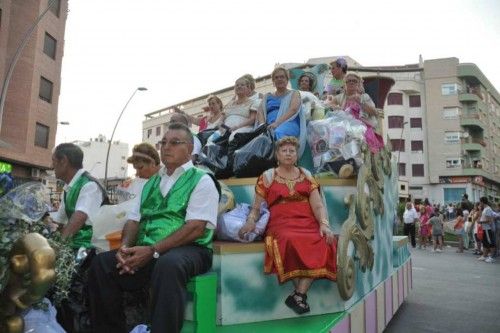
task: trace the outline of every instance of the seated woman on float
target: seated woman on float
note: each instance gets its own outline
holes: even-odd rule
[[[251,87],[250,82],[247,77],[244,76],[237,79],[234,86],[235,96],[225,107],[223,111],[225,117],[223,123],[224,127],[229,129],[231,133],[229,140],[231,141],[236,133],[248,132],[253,130],[255,122],[257,109],[258,109],[260,101],[259,99],[250,99],[249,96],[251,92]]]
[[[329,95],[327,97],[326,104],[334,108],[340,108],[350,114],[355,118],[362,121],[367,127],[365,134],[365,139],[371,152],[376,153],[384,147],[383,138],[374,130],[378,127],[377,112],[374,103],[369,95],[363,92],[362,78],[356,74],[352,73],[348,73],[345,77],[345,91],[335,96]]]
[[[306,142],[306,121],[303,113],[300,95],[298,91],[288,89],[289,75],[288,70],[282,67],[276,67],[271,74],[272,82],[276,89],[274,93],[267,93],[264,97],[257,113],[257,119],[259,124],[267,123],[269,128],[274,129],[275,137],[278,140],[286,136],[292,136],[298,138],[300,143],[299,158],[304,150]]]
[[[337,267],[336,263],[337,241],[330,227],[328,216],[319,191],[319,185],[307,170],[296,166],[298,155],[298,140],[294,137],[284,137],[276,143],[276,156],[278,163],[278,167],[265,171],[258,179],[255,188],[255,199],[245,225],[239,231],[240,238],[244,239],[245,235],[255,229],[261,203],[265,201],[269,207],[270,215],[265,234],[265,256],[264,273],[269,274],[276,274],[280,284],[290,280],[294,283],[294,290],[284,303],[299,315],[311,311],[307,302],[307,292],[315,279],[328,279],[336,282]]]

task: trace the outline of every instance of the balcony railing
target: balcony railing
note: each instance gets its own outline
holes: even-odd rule
[[[488,146],[487,145],[486,141],[484,139],[469,137],[467,138],[462,138],[461,141],[462,144],[478,144],[484,147]]]

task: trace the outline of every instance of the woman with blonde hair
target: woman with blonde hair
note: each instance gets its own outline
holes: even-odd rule
[[[222,124],[224,119],[224,115],[222,111],[224,106],[220,98],[214,95],[210,95],[207,99],[208,106],[203,107],[203,109],[207,114],[203,116],[199,117],[195,117],[187,114],[183,111],[182,112],[179,108],[175,108],[174,111],[186,115],[191,123],[195,125],[199,126],[199,131],[202,131],[206,129],[212,129],[216,128]]]
[[[335,108],[339,107],[343,110],[349,113],[355,118],[362,121],[367,127],[365,134],[365,139],[371,152],[376,153],[384,146],[383,138],[377,133],[375,131],[378,126],[377,111],[374,103],[370,96],[364,92],[361,76],[354,73],[348,73],[345,77],[345,91],[337,95],[333,96],[329,95],[327,98],[327,104]]]
[[[277,142],[276,149],[277,167],[266,171],[258,178],[255,190],[255,199],[245,225],[239,230],[239,236],[243,239],[247,233],[252,232],[255,228],[261,203],[266,202],[270,212],[270,216],[265,235],[265,259],[264,272],[268,274],[276,274],[280,284],[291,280],[295,288],[284,303],[299,315],[311,311],[307,302],[307,292],[315,279],[325,278],[336,282],[336,262],[337,240],[330,227],[327,212],[323,203],[319,189],[319,185],[307,170],[297,167],[299,141],[294,137],[284,137]]]

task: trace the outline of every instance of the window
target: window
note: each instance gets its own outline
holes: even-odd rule
[[[49,134],[49,127],[39,123],[36,123],[35,140],[34,144],[39,147],[46,148],[48,148]]]
[[[45,54],[46,54],[53,59],[55,59],[56,53],[57,42],[55,38],[53,38],[50,34],[46,33],[45,32],[45,37],[43,50]]]
[[[443,119],[458,119],[459,115],[459,108],[457,107],[445,107],[442,112],[443,116]]]
[[[388,105],[402,105],[403,103],[402,101],[403,97],[402,93],[389,93],[388,98]]]
[[[460,143],[460,132],[454,132],[449,131],[445,132],[445,137],[444,139],[445,143],[450,144],[455,144]]]
[[[443,188],[444,194],[444,204],[461,202],[463,194],[466,193],[466,188]]]
[[[59,17],[60,11],[60,0],[55,0],[55,3],[50,7],[50,11],[54,13],[55,16]],[[50,0],[49,0],[49,4],[50,2]]]
[[[150,138],[152,134],[152,129],[148,129],[147,132],[147,138]]]
[[[453,95],[457,95],[461,89],[461,86],[456,83],[453,83],[449,84],[443,84],[441,85],[442,95],[444,96]]]
[[[422,118],[410,118],[410,127],[413,128],[418,128],[422,129]]]
[[[398,167],[398,171],[400,176],[406,176],[406,163],[399,163]]]
[[[391,139],[392,151],[400,151],[404,152],[405,150],[405,140],[403,139]]]
[[[420,95],[410,95],[409,98],[409,106],[412,107],[421,107],[421,100]]]
[[[388,116],[388,127],[391,128],[403,128],[404,118],[404,116]]]
[[[39,93],[39,97],[43,100],[49,103],[53,102],[52,101],[52,97],[53,83],[49,80],[41,76],[40,81]]]
[[[463,164],[463,160],[457,157],[458,158],[447,158],[446,161],[446,168],[460,168]]]
[[[417,141],[411,141],[411,150],[412,152],[419,151],[423,152],[423,141],[419,140],[415,140]]]
[[[412,164],[412,176],[415,177],[423,177],[424,175],[424,164]]]
[[[161,134],[161,126],[157,126],[159,127],[156,127],[156,136],[160,136]]]

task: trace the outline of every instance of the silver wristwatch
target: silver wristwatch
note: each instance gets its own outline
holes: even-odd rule
[[[160,257],[160,253],[158,252],[154,246],[151,246],[152,252],[153,250],[153,256],[152,254],[153,259],[158,259]]]

